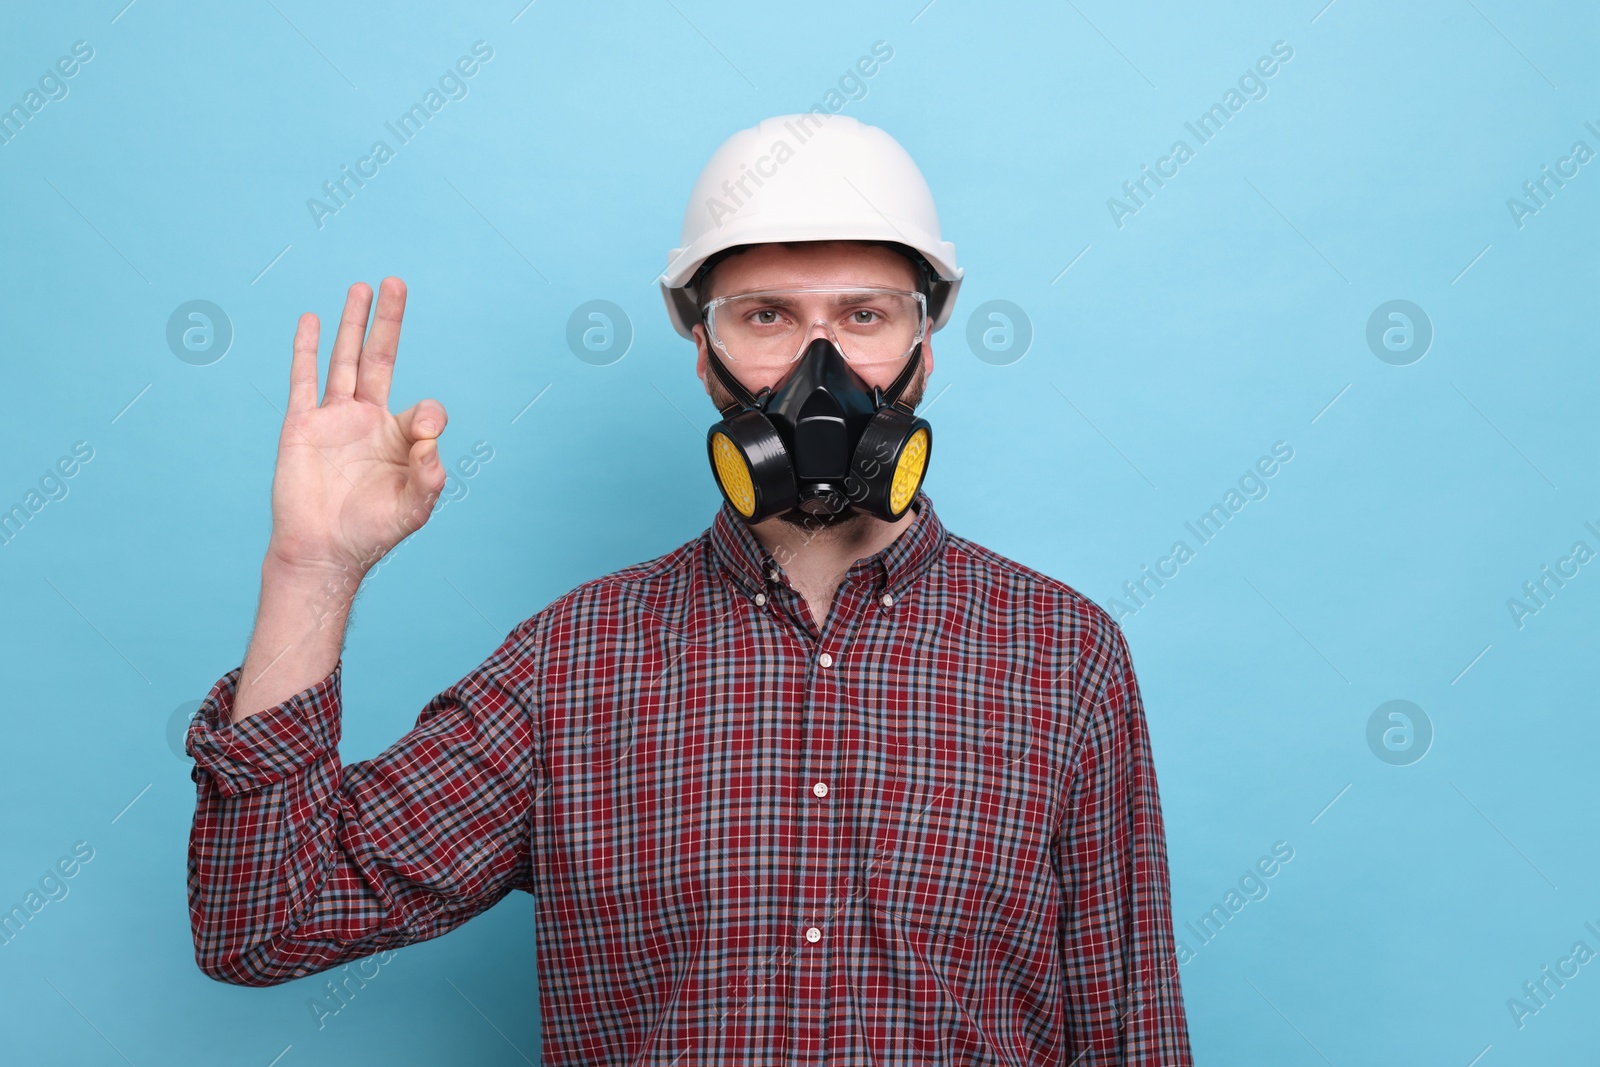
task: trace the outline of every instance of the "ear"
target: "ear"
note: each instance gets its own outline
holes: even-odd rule
[[[708,379],[708,367],[707,360],[708,344],[703,323],[697,323],[692,328],[697,351],[696,374],[700,380],[708,396],[712,395],[711,389]]]
[[[934,361],[932,347],[932,330],[922,340],[922,354],[924,370],[924,383],[931,377],[934,367]]]

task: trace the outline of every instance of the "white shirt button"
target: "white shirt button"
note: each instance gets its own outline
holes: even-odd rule
[[[776,581],[779,579],[779,571],[776,569],[769,569],[768,576],[771,580]]]
[[[819,798],[826,797],[828,793],[828,787],[826,783],[822,782],[817,782],[813,787],[814,794]]]
[[[765,593],[756,593],[753,598],[754,602],[757,606],[763,606],[766,602],[767,599]]]
[[[881,596],[881,602],[884,606],[888,607],[893,605],[894,599],[891,594],[886,593]]]
[[[807,929],[805,936],[808,942],[815,943],[821,940],[822,935],[820,930],[816,927],[812,927]]]
[[[819,664],[824,668],[830,668],[833,664],[833,657],[828,652],[823,652],[818,659]]]

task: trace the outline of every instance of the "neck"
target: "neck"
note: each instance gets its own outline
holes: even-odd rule
[[[807,601],[818,631],[823,628],[833,599],[848,570],[856,561],[873,555],[892,544],[918,518],[916,508],[909,508],[899,520],[889,522],[860,511],[844,522],[828,526],[811,523],[796,525],[776,516],[750,526],[752,533],[785,571],[791,583]]]

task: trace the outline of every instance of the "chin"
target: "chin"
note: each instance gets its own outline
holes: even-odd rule
[[[865,513],[857,510],[851,505],[847,503],[840,511],[830,514],[815,514],[803,511],[797,506],[781,513],[777,517],[787,524],[805,530],[836,527],[865,518]]]

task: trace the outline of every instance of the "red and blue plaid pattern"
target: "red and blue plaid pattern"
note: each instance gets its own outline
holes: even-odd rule
[[[1163,826],[1144,713],[1124,636],[1111,617],[1069,587],[947,531],[919,491],[916,520],[886,549],[851,566],[820,632],[788,577],[725,503],[705,534],[669,553],[577,587],[519,625],[484,663],[428,703],[411,731],[375,759],[342,766],[338,753],[341,663],[322,681],[274,708],[228,726],[239,668],[214,684],[188,736],[198,794],[189,852],[189,895],[198,966],[215,979],[254,986],[281,982],[448,931],[518,889],[535,895],[544,1063],[551,1065],[1073,1065],[1191,1065],[1178,977]]]

